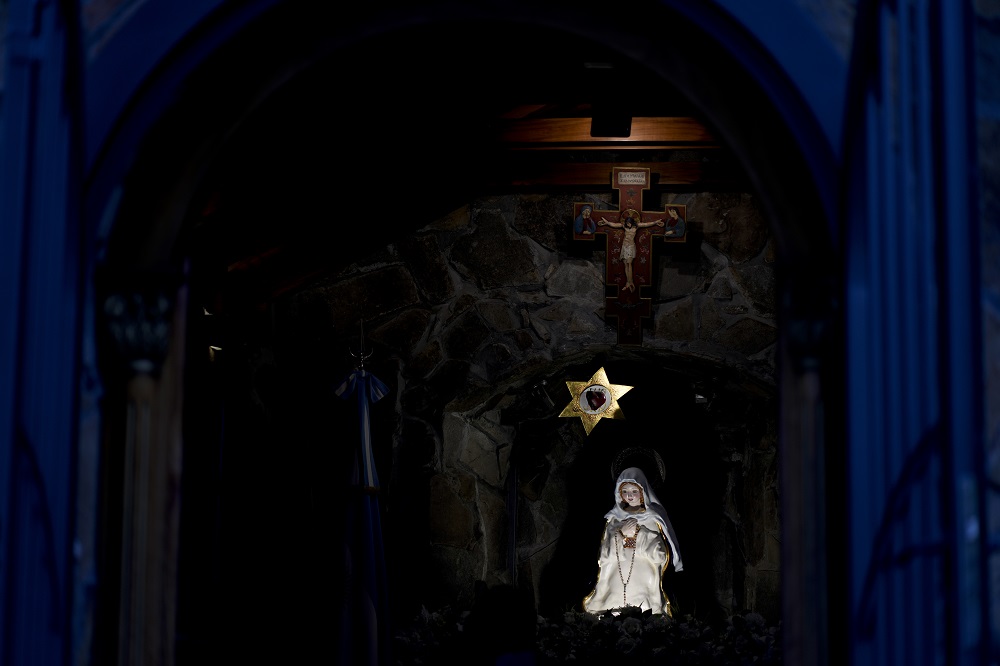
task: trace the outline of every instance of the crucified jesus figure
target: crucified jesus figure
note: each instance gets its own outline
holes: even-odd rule
[[[639,222],[639,213],[633,209],[628,209],[622,213],[621,222],[611,222],[602,216],[597,225],[624,229],[624,236],[621,251],[620,258],[624,265],[626,280],[624,289],[634,291],[632,263],[636,255],[635,236],[637,229],[654,226],[664,226],[663,218],[648,222]]]

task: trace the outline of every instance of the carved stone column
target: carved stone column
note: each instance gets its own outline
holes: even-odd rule
[[[108,330],[128,369],[125,412],[120,584],[117,661],[120,666],[174,664],[174,657],[182,440],[182,425],[185,306],[185,290],[168,287],[110,294],[103,304]]]
[[[783,610],[784,658],[790,663],[805,663],[823,666],[840,662],[843,646],[829,644],[830,618],[840,615],[844,597],[842,571],[830,557],[843,543],[842,525],[835,520],[843,501],[826,480],[840,476],[839,456],[828,448],[841,446],[843,439],[840,429],[842,409],[836,387],[823,379],[830,376],[839,359],[833,340],[838,339],[834,327],[836,302],[825,283],[806,284],[804,280],[799,284],[787,286],[784,295],[784,325],[779,347],[780,359],[781,414],[779,422],[779,440],[783,449],[780,482],[783,539],[781,557]]]

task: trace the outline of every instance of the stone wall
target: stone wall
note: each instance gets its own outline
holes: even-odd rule
[[[687,204],[689,239],[685,244],[659,244],[654,250],[653,311],[640,346],[618,346],[615,324],[604,320],[604,243],[570,240],[572,202],[589,200],[598,208],[614,208],[608,195],[511,195],[483,198],[345,268],[339,274],[294,295],[275,314],[282,341],[275,357],[286,363],[317,363],[306,349],[361,349],[360,320],[363,316],[370,369],[391,385],[395,406],[380,467],[392,590],[402,606],[471,606],[477,586],[515,586],[530,593],[539,612],[552,613],[575,606],[593,583],[599,534],[612,500],[614,458],[630,447],[641,447],[664,461],[666,481],[660,491],[675,524],[687,568],[670,579],[681,609],[704,617],[751,609],[776,619],[779,612],[779,537],[774,374],[774,269],[770,235],[751,194],[670,194],[660,202]],[[604,366],[612,383],[635,386],[621,401],[625,420],[602,420],[588,437],[578,419],[558,418],[570,398],[565,381],[583,381]],[[326,361],[333,372],[347,372],[349,356]]]

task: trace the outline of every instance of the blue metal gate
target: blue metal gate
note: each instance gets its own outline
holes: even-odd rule
[[[852,664],[987,664],[989,655],[985,494],[981,346],[974,135],[972,110],[971,3],[937,0],[858,3],[845,129],[844,216],[846,271],[849,543],[851,594],[849,625]]]

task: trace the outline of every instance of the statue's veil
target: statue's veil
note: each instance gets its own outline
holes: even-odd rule
[[[616,457],[612,465],[612,471],[615,479],[613,508],[605,515],[606,519],[623,520],[628,517],[637,518],[640,523],[655,530],[661,529],[670,547],[675,571],[682,571],[683,566],[676,535],[665,508],[658,498],[654,484],[649,481],[644,469],[633,463],[645,459],[653,463],[651,469],[655,469],[658,474],[658,485],[662,485],[665,478],[665,466],[660,455],[655,451],[641,447],[632,447],[623,450]],[[628,514],[620,506],[620,485],[626,482],[635,483],[642,488],[647,511],[643,514]]]

